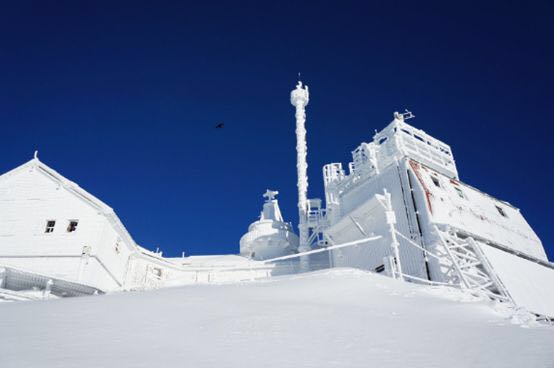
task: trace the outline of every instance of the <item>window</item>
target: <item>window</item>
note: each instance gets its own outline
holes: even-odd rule
[[[115,252],[118,254],[120,254],[121,250],[121,245],[119,239],[115,244]]]
[[[156,267],[152,269],[152,273],[157,277],[160,278],[162,275],[162,270],[160,268],[156,268]]]
[[[460,188],[456,187],[454,187],[454,188],[456,192],[460,198],[465,199],[465,196],[463,192]]]
[[[78,220],[70,220],[67,228],[67,232],[70,233],[76,231],[78,223]]]
[[[435,186],[440,188],[440,183],[438,178],[434,176],[431,176],[431,178]]]
[[[381,272],[385,271],[385,265],[383,264],[375,268],[375,272],[378,273],[383,273]]]
[[[508,217],[506,213],[503,208],[499,207],[500,206],[495,206],[500,215],[504,217]]]
[[[45,233],[51,233],[55,230],[54,229],[56,221],[54,220],[47,220],[45,229]]]

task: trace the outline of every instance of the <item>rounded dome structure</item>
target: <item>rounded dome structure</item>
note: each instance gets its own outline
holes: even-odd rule
[[[263,210],[258,221],[253,222],[249,227],[247,232],[240,240],[240,254],[244,256],[257,260],[264,260],[282,256],[294,253],[298,247],[298,236],[293,232],[291,224],[284,222],[275,196],[279,192],[267,190],[264,195],[267,199],[263,206]]]

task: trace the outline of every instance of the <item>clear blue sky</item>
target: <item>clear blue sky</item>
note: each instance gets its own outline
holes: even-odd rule
[[[551,123],[554,79],[553,27],[554,7],[552,1],[520,2],[352,2],[346,1],[196,2],[65,2],[4,2],[0,16],[0,173],[26,162],[37,148],[43,161],[113,207],[138,243],[150,248],[160,247],[167,255],[178,255],[183,249],[189,254],[237,253],[239,238],[259,213],[265,188],[279,189],[282,209],[287,220],[297,222],[294,118],[288,95],[300,70],[311,91],[308,120],[310,196],[322,196],[321,168],[324,163],[350,160],[350,151],[391,121],[393,110],[411,109],[417,117],[412,123],[452,146],[462,180],[519,207],[547,247],[551,260],[554,256],[554,177],[552,170],[554,129]],[[218,122],[226,123],[223,130],[213,129]]]

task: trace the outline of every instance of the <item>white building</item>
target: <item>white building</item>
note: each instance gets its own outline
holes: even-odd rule
[[[0,176],[0,288],[10,285],[12,289],[19,289],[48,287],[46,281],[54,282],[53,292],[57,290],[59,295],[74,295],[125,289],[152,288],[168,283],[220,282],[241,280],[268,276],[272,267],[240,256],[165,258],[136,244],[112,208],[47,166],[36,157],[32,160]],[[70,292],[70,288],[78,288],[78,292]]]
[[[319,199],[308,199],[306,128],[306,107],[309,101],[308,88],[300,82],[290,94],[296,117],[299,231],[300,238],[294,234],[291,224],[284,221],[274,192],[268,190],[260,219],[252,223],[240,241],[240,255],[205,256],[165,258],[136,244],[111,208],[50,168],[36,158],[0,177],[0,295],[3,288],[18,289],[38,287],[58,295],[78,295],[101,291],[148,288],[202,282],[223,282],[244,280],[331,267],[355,267],[388,274],[401,280],[455,286],[524,308],[539,315],[554,317],[554,265],[548,261],[540,240],[517,208],[482,192],[460,181],[452,152],[449,146],[405,122],[414,115],[395,113],[394,120],[368,143],[363,143],[352,152],[352,160],[346,171],[340,163],[331,163],[323,167],[326,209]]]
[[[448,145],[407,124],[404,119],[413,117],[411,113],[401,114],[395,113],[395,119],[384,129],[375,135],[371,143],[363,143],[351,153],[353,158],[346,173],[340,163],[327,164],[323,169],[327,211],[324,235],[331,244],[338,244],[358,240],[374,235],[382,235],[382,239],[367,245],[337,249],[331,252],[332,266],[350,266],[381,272],[387,270],[398,277],[415,281],[419,280],[460,285],[465,288],[479,290],[497,299],[509,300],[538,314],[554,316],[554,265],[548,262],[542,243],[518,209],[507,202],[499,200],[460,181],[452,152]]]

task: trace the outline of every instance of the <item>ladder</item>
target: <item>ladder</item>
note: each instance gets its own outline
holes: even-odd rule
[[[324,247],[328,245],[326,240],[323,235],[323,231],[326,227],[325,216],[325,210],[322,206],[321,199],[316,198],[308,200],[307,219],[307,224],[309,231],[310,235],[307,242],[311,248],[316,247]]]

